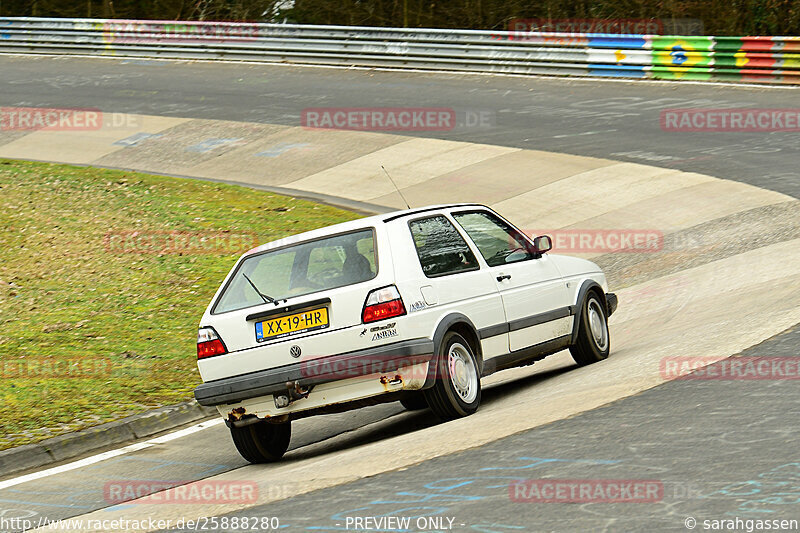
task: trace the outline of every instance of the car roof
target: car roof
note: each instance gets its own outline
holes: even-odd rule
[[[413,208],[374,215],[346,222],[336,224],[301,233],[266,243],[248,251],[243,255],[249,255],[306,241],[313,240],[331,235],[343,233],[373,227],[405,217],[425,212],[446,210],[451,208],[468,206],[484,208],[487,206],[474,203],[455,203],[434,205],[417,208]]]
[[[372,218],[381,218],[382,216],[384,222],[389,222],[403,217],[431,211],[444,210],[459,207],[478,207],[485,208],[486,206],[474,203],[455,203],[453,204],[448,204],[434,205],[423,207],[397,211],[383,214],[376,217],[369,217]]]

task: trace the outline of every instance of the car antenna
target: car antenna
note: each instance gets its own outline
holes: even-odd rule
[[[381,167],[398,193],[408,209],[410,209],[410,205],[409,204],[389,174],[386,170],[382,164]]]

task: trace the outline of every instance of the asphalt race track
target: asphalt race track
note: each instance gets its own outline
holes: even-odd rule
[[[299,125],[302,109],[310,107],[423,107],[443,107],[456,109],[462,127],[435,135],[441,138],[599,157],[691,171],[744,182],[800,198],[800,138],[793,132],[715,133],[667,133],[660,129],[660,110],[676,108],[793,108],[800,99],[799,88],[734,87],[697,84],[568,80],[560,79],[392,72],[219,63],[180,63],[165,61],[0,57],[0,106],[95,107],[107,112]]]
[[[748,227],[734,211],[709,217],[701,231],[720,239],[701,262],[684,265],[689,275],[658,262],[601,256],[598,261],[622,287],[619,316],[612,317],[612,338],[620,357],[578,370],[564,353],[537,364],[486,379],[482,410],[471,418],[440,425],[425,412],[408,412],[396,403],[296,422],[290,451],[280,465],[250,466],[238,456],[222,423],[183,437],[26,482],[0,479],[0,517],[55,520],[73,517],[226,517],[227,525],[205,523],[208,531],[241,531],[229,519],[275,517],[285,531],[598,531],[689,530],[693,518],[702,532],[704,520],[800,519],[799,390],[797,380],[665,380],[644,376],[645,367],[674,351],[717,356],[799,357],[800,333],[795,316],[800,282],[792,276],[800,219],[796,203],[772,198],[748,207]],[[791,108],[799,102],[797,89],[391,72],[217,63],[0,56],[0,106],[99,108],[105,112],[299,127],[302,109],[313,107],[453,107],[461,124],[452,131],[407,135],[608,159],[713,176],[800,198],[800,134],[793,132],[694,133],[662,131],[660,111],[675,108]],[[182,506],[110,503],[103,487],[116,480],[141,479],[191,482],[211,478],[226,481],[257,481],[261,497],[255,505]],[[661,490],[654,502],[642,503],[535,503],[513,500],[511,482],[546,479],[655,481]],[[411,517],[411,526],[358,527],[347,517]],[[739,233],[743,227],[771,229],[750,254],[732,248],[752,235]],[[708,282],[715,269],[731,273],[728,290],[721,279]],[[707,205],[729,201],[720,188],[721,193],[700,199]],[[489,177],[480,185],[489,191],[501,184]],[[721,295],[706,307],[701,300],[715,291]],[[757,189],[737,190],[739,196],[756,195]],[[693,294],[695,279],[703,280],[702,290]],[[644,330],[651,336],[637,344]]]
[[[797,518],[798,470],[796,447],[797,429],[781,424],[787,413],[799,414],[797,384],[788,381],[739,383],[707,382],[675,381],[572,418],[493,442],[482,447],[428,461],[402,471],[388,473],[332,489],[321,490],[286,501],[259,506],[226,516],[244,518],[276,517],[292,529],[335,531],[346,529],[346,517],[413,516],[411,530],[416,530],[417,518],[444,517],[451,519],[455,530],[507,533],[515,531],[687,531],[685,520],[768,519]],[[533,479],[592,479],[657,480],[661,482],[658,501],[643,503],[538,503],[511,500],[509,484]],[[745,351],[742,356],[778,355],[798,358],[796,345],[800,340],[799,327]]]

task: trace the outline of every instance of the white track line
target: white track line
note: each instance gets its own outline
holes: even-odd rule
[[[144,449],[180,438],[217,425],[224,421],[221,417],[194,425],[187,428],[146,441],[132,444],[118,449],[112,450],[63,465],[21,476],[4,481],[0,481],[0,490],[31,481],[81,468],[90,465],[115,457]]]

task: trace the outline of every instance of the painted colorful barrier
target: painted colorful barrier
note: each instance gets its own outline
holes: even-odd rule
[[[591,76],[656,79],[790,84],[800,84],[800,37],[714,37],[523,32],[295,25],[253,23],[21,18],[0,18],[0,53],[133,57],[348,65],[352,66],[470,71],[569,76]]]

